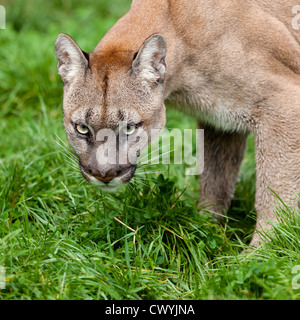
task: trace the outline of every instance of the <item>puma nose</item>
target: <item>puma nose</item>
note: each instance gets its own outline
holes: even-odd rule
[[[104,175],[102,174],[97,170],[89,170],[89,173],[94,177],[100,181],[106,183],[108,183],[113,179],[119,175],[120,171],[112,170],[110,170],[106,173]]]

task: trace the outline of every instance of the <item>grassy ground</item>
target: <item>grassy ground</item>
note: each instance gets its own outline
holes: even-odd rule
[[[110,1],[26,0],[13,0],[5,3],[7,16],[6,30],[0,30],[0,265],[5,267],[6,288],[0,291],[0,299],[298,299],[300,295],[293,268],[300,264],[299,221],[288,208],[278,211],[279,219],[285,218],[285,222],[277,225],[271,240],[257,250],[241,255],[241,251],[247,248],[253,230],[255,173],[253,138],[249,137],[249,145],[228,220],[221,224],[212,221],[208,215],[199,216],[197,212],[198,181],[196,177],[187,178],[184,174],[184,166],[171,166],[161,165],[155,168],[156,172],[115,194],[106,194],[86,183],[82,179],[69,153],[62,122],[62,85],[56,71],[54,44],[58,33],[66,32],[75,38],[83,50],[91,52],[101,37],[129,7],[129,1],[119,0]],[[169,109],[167,127],[195,128],[194,120]]]

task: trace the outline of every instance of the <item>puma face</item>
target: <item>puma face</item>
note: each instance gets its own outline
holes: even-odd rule
[[[137,52],[121,51],[117,47],[107,50],[88,54],[80,50],[77,44],[67,34],[59,34],[55,46],[58,63],[58,71],[64,84],[63,108],[64,112],[64,124],[68,140],[78,156],[80,169],[85,179],[105,190],[112,191],[132,178],[135,172],[141,151],[158,135],[165,125],[165,110],[163,92],[164,77],[167,69],[165,60],[166,52],[165,41],[161,35],[155,34],[148,38]]]

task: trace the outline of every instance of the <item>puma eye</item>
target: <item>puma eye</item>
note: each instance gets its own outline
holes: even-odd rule
[[[76,127],[77,132],[80,134],[85,135],[89,134],[89,130],[87,126],[80,124],[76,124],[75,129]]]
[[[136,131],[137,127],[135,124],[131,124],[127,125],[124,129],[123,127],[123,133],[125,133],[127,135],[131,135]]]

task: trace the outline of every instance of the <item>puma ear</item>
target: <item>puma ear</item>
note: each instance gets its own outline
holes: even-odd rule
[[[152,34],[144,43],[137,54],[132,64],[132,71],[140,76],[141,78],[150,82],[161,83],[163,82],[165,74],[167,70],[167,64],[165,60],[166,56],[166,44],[164,39],[162,35],[158,34]]]
[[[55,44],[55,48],[56,54],[58,61],[58,72],[62,80],[65,84],[74,80],[74,79],[84,75],[85,72],[88,67],[88,54],[82,51],[73,39],[69,36],[65,34],[59,34]]]

